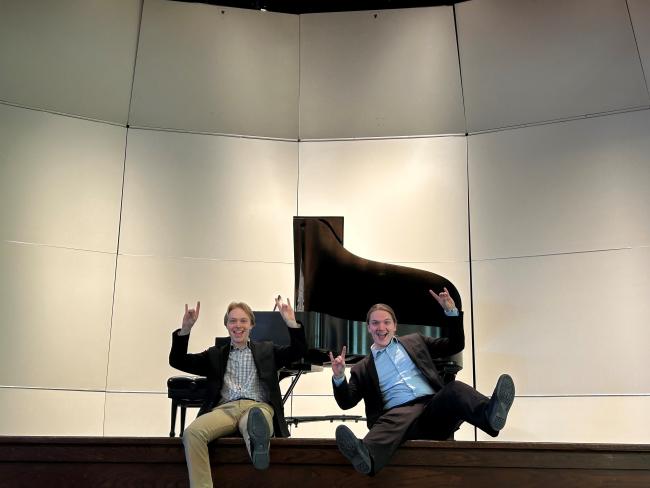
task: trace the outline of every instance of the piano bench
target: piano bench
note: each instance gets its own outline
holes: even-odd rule
[[[187,407],[197,408],[201,406],[207,394],[207,380],[205,377],[189,376],[174,376],[167,379],[168,397],[172,400],[171,411],[171,427],[169,436],[174,438],[177,411],[180,406],[181,411],[180,430],[179,436],[183,436]]]

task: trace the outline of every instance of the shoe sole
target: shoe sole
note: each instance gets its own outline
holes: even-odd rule
[[[249,413],[247,424],[247,429],[250,437],[251,459],[254,467],[259,470],[264,470],[268,468],[270,463],[269,447],[270,439],[269,427],[263,414],[258,408],[253,408]]]
[[[505,374],[500,376],[494,391],[493,396],[496,396],[497,402],[490,418],[490,425],[494,430],[499,431],[504,428],[509,410],[514,401],[515,395],[515,387],[512,379],[509,375]]]
[[[368,455],[363,453],[360,449],[360,442],[348,427],[340,425],[336,430],[336,439],[337,445],[342,454],[351,462],[356,471],[362,474],[369,474],[371,470],[371,463]]]

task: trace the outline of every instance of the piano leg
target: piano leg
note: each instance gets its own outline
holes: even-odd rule
[[[284,405],[288,399],[297,383],[303,372],[304,371],[298,371],[293,378],[289,387],[282,400],[282,404]]]

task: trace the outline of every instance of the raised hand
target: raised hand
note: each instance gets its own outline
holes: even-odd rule
[[[200,301],[197,301],[196,308],[194,309],[189,309],[187,304],[185,304],[185,312],[182,321],[182,326],[181,328],[183,332],[188,333],[194,325],[198,319],[200,310]]]
[[[330,350],[329,355],[332,367],[333,377],[340,378],[344,376],[345,368],[345,364],[346,346],[343,346],[342,350],[340,355],[335,358]]]
[[[429,289],[429,292],[436,300],[444,310],[446,312],[450,312],[456,308],[455,303],[453,299],[450,295],[446,287],[443,287],[443,291],[439,294],[437,294],[433,291]]]
[[[287,303],[285,304],[282,299],[282,298],[279,294],[275,301],[275,308],[277,308],[285,322],[288,326],[293,327],[297,326],[294,310],[292,308],[289,300],[287,297]]]

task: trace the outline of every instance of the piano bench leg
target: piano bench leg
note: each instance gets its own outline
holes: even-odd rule
[[[178,404],[176,400],[172,399],[171,412],[171,426],[169,436],[171,437],[175,437],[175,427],[176,419]]]
[[[185,405],[181,405],[180,430],[179,436],[182,437],[184,432],[184,429],[186,417],[186,407]]]

